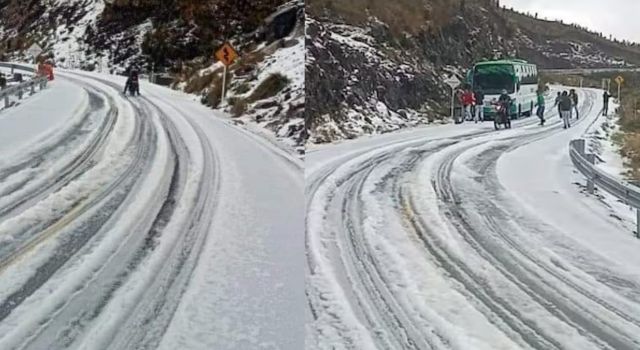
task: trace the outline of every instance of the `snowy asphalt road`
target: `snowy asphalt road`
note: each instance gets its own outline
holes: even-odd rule
[[[307,159],[307,347],[315,349],[545,349],[640,349],[640,243],[598,198],[586,196],[568,157],[568,142],[583,135],[593,124],[602,108],[598,90],[580,90],[582,118],[569,130],[563,130],[556,112],[549,103],[546,127],[539,127],[535,117],[517,121],[512,130],[495,132],[488,123],[426,128],[390,135],[386,135],[310,150]]]
[[[0,125],[7,136],[17,129],[25,134],[3,149],[0,171],[0,349],[245,349],[263,348],[298,349],[303,348],[303,315],[299,315],[305,304],[302,290],[304,271],[304,213],[302,165],[299,160],[258,137],[214,116],[213,112],[175,91],[144,84],[141,98],[126,98],[119,92],[123,82],[117,77],[61,72],[52,86],[13,109],[0,112]],[[43,113],[42,102],[47,102],[45,118],[38,119],[46,127],[25,129],[23,119]],[[55,98],[60,91],[73,91],[75,99]]]

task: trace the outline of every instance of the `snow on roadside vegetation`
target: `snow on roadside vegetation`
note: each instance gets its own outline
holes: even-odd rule
[[[289,153],[304,154],[304,144],[306,133],[304,120],[305,104],[305,79],[304,4],[299,1],[291,1],[278,9],[264,24],[254,37],[240,38],[231,41],[241,56],[228,69],[226,98],[221,104],[223,68],[221,61],[202,68],[197,60],[193,62],[195,71],[187,72],[172,87],[200,96],[201,102],[229,115],[233,122],[256,134]],[[291,29],[287,34],[274,29],[274,23],[291,25]]]
[[[230,88],[228,100],[244,104],[241,108],[246,110],[236,120],[239,124],[244,124],[252,131],[265,134],[259,130],[267,130],[266,137],[273,137],[299,153],[303,153],[302,141],[303,143],[305,92],[304,94],[305,78],[304,64],[305,54],[305,44],[303,38],[299,37],[286,40],[291,46],[278,49],[272,54],[266,57],[258,66],[257,75],[248,79],[241,79],[235,84],[236,90]],[[255,100],[259,96],[264,95],[264,88],[272,85],[278,85],[274,87],[279,90],[275,95],[261,99]],[[224,110],[236,115],[241,111],[234,110],[233,106],[229,106]]]
[[[615,139],[616,135],[620,132],[618,122],[618,115],[614,112],[619,106],[612,102],[610,108],[611,113],[607,116],[600,116],[586,135],[587,141],[587,151],[594,153],[597,157],[598,166],[606,172],[624,179],[626,170],[624,160],[620,153],[620,148]]]

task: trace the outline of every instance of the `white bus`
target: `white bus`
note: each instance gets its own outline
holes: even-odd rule
[[[534,115],[534,110],[537,98],[538,82],[538,75],[537,66],[518,59],[512,59],[510,60],[488,61],[476,64],[470,74],[470,82],[474,90],[480,89],[485,93],[484,105],[485,119],[492,120],[495,113],[495,109],[491,104],[491,102],[498,99],[503,89],[507,91],[513,101],[511,112],[512,118],[518,118],[523,115],[528,116]]]

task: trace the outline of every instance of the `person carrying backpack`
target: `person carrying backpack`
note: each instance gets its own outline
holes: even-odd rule
[[[564,129],[570,128],[571,126],[571,111],[573,107],[572,104],[572,99],[567,92],[568,91],[564,91],[561,96],[561,99],[559,103],[559,106],[564,124]]]

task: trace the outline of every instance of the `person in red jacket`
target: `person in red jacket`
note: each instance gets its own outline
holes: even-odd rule
[[[465,120],[469,121],[473,120],[473,117],[471,111],[471,106],[475,106],[476,102],[474,93],[468,85],[466,85],[462,97],[462,102],[464,110],[465,116]]]

